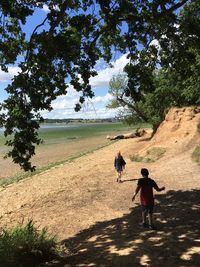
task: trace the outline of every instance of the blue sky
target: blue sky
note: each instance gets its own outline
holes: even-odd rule
[[[108,92],[109,82],[112,77],[117,74],[122,72],[124,67],[128,61],[125,55],[123,55],[113,62],[113,68],[103,66],[102,68],[98,68],[98,75],[90,79],[90,83],[95,94],[95,98],[86,101],[83,108],[81,112],[74,112],[73,108],[79,98],[79,94],[71,87],[69,87],[67,95],[58,97],[53,103],[54,110],[50,113],[46,112],[43,112],[43,116],[47,118],[64,118],[68,117],[73,118],[103,118],[114,117],[117,111],[118,110],[106,109],[106,105],[112,98]]]
[[[68,89],[68,95],[58,97],[52,104],[54,110],[50,112],[46,111],[42,111],[42,115],[46,118],[101,118],[114,117],[117,111],[115,110],[106,109],[106,105],[111,98],[111,96],[108,92],[109,82],[112,76],[122,72],[124,67],[128,61],[125,55],[118,55],[116,54],[113,60],[113,68],[109,67],[103,60],[99,60],[95,68],[99,74],[97,76],[90,79],[90,83],[95,94],[94,98],[86,101],[82,110],[78,113],[74,111],[74,107],[77,102],[79,98],[79,94],[70,86]],[[45,5],[42,10],[37,10],[32,17],[29,18],[24,28],[24,29],[28,39],[36,25],[40,24],[44,19],[48,10],[48,9]],[[4,89],[9,83],[14,75],[16,75],[19,70],[17,66],[9,66],[9,72],[5,73],[0,70],[0,99],[1,103],[5,98],[6,100],[7,95]]]
[[[78,113],[74,111],[74,107],[77,102],[79,98],[79,94],[74,90],[72,86],[69,86],[67,95],[60,96],[56,100],[52,102],[53,109],[54,110],[50,112],[46,111],[41,112],[45,118],[103,118],[114,117],[116,113],[116,110],[110,110],[105,107],[108,102],[112,97],[108,92],[109,82],[112,77],[117,74],[122,72],[124,67],[128,61],[125,54],[113,61],[113,67],[106,66],[103,61],[97,64],[97,69],[98,75],[90,79],[90,83],[95,94],[95,96],[93,99],[87,100],[82,110]],[[19,70],[17,66],[10,66],[8,74],[0,70],[0,101],[3,101],[7,96],[7,95],[4,89],[9,83],[14,75],[16,75]]]

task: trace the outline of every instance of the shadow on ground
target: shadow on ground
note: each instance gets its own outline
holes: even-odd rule
[[[122,178],[121,183],[133,181],[138,181],[138,179],[123,179]]]
[[[139,225],[141,214],[140,206],[135,207],[122,217],[114,219],[109,221],[99,222],[89,228],[82,231],[73,237],[62,241],[68,249],[69,248],[72,254],[61,261],[48,266],[92,266],[96,267],[107,266],[126,267],[143,266],[164,266],[181,267],[188,266],[193,267],[200,266],[200,228],[199,224],[200,212],[200,190],[194,190],[190,191],[169,191],[165,194],[156,196],[155,220],[158,230],[154,231],[146,229],[142,229]]]

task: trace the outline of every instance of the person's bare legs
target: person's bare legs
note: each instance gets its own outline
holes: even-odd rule
[[[121,171],[118,171],[117,173],[118,175],[117,182],[121,182]]]
[[[153,217],[152,213],[148,213],[148,216],[149,226],[153,226]]]
[[[146,224],[147,211],[142,211],[142,225],[145,226]]]
[[[149,213],[148,216],[149,225],[149,229],[156,230],[157,230],[157,227],[153,225],[153,213]]]

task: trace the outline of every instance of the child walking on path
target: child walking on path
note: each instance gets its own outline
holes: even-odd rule
[[[134,201],[137,194],[140,190],[140,200],[142,208],[142,225],[143,227],[147,227],[150,229],[156,229],[154,225],[153,224],[153,213],[154,203],[153,188],[157,191],[159,192],[165,190],[165,187],[163,187],[159,188],[155,181],[153,179],[149,178],[149,171],[145,168],[141,169],[142,179],[141,177],[138,181],[137,187],[134,194],[132,198],[132,201]],[[148,214],[148,222],[147,224],[146,218]]]
[[[121,152],[119,151],[116,156],[114,162],[114,166],[117,172],[117,182],[121,182],[121,177],[123,169],[125,169],[126,162],[125,161],[122,155],[121,156]]]

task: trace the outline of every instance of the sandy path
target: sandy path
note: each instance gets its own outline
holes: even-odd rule
[[[40,227],[47,226],[52,232],[57,234],[59,239],[63,241],[73,254],[62,262],[53,264],[48,266],[177,266],[199,266],[200,258],[200,230],[199,225],[200,191],[199,166],[191,160],[191,154],[194,148],[194,140],[185,152],[181,143],[177,143],[168,147],[165,156],[156,162],[147,164],[131,162],[129,156],[149,146],[149,142],[140,138],[136,139],[121,140],[109,146],[75,160],[73,162],[60,165],[33,177],[7,187],[0,192],[1,203],[0,210],[0,228],[31,218]],[[160,186],[165,185],[167,191],[156,195],[156,202],[155,219],[158,226],[158,231],[143,230],[139,225],[140,217],[139,199],[133,204],[131,199],[141,167],[147,167],[150,171],[151,176],[157,181]],[[113,168],[114,155],[120,149],[127,162],[127,167],[123,177],[124,181],[121,185],[116,182],[116,175]],[[196,138],[195,144],[200,141]]]

